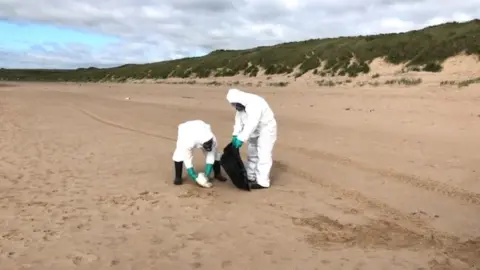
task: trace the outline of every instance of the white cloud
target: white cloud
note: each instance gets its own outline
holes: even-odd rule
[[[16,62],[31,66],[46,65],[47,58],[50,66],[69,66],[105,64],[109,65],[122,64],[128,62],[150,62],[205,53],[215,49],[235,49],[274,44],[280,42],[324,37],[406,31],[451,20],[464,21],[480,17],[480,6],[477,0],[454,1],[450,0],[268,0],[238,0],[234,1],[222,0],[101,0],[0,0],[0,19],[51,24],[89,30],[119,37],[121,42],[101,51],[97,51],[90,48],[71,48],[66,45],[59,46],[58,50],[44,52],[40,51],[19,53],[8,51],[0,57],[0,65],[9,65],[10,57],[21,60]]]

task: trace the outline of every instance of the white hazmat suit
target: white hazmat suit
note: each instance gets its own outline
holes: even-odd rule
[[[233,127],[233,136],[237,136],[240,141],[244,142],[248,140],[247,153],[247,164],[246,168],[248,177],[250,181],[256,181],[257,184],[265,188],[270,187],[270,172],[273,163],[272,156],[272,151],[277,138],[277,124],[274,114],[265,99],[257,95],[241,91],[237,89],[229,89],[226,97],[229,103],[239,103],[245,107],[245,111],[236,111],[235,119],[235,123]]]
[[[220,165],[219,161],[221,157],[221,153],[217,152],[217,139],[213,133],[210,125],[201,120],[191,120],[183,123],[178,126],[178,134],[176,148],[173,154],[172,158],[175,163],[176,175],[175,180],[180,183],[175,184],[181,184],[181,177],[182,161],[187,171],[193,169],[193,149],[197,148],[201,148],[206,158],[206,164],[212,166],[215,173],[215,178],[222,181],[226,181],[220,174]],[[211,151],[206,151],[203,144],[210,140],[214,140],[211,146]]]

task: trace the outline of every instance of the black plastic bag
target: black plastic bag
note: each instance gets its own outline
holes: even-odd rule
[[[227,174],[234,185],[238,188],[243,190],[250,191],[250,187],[248,181],[246,170],[240,154],[239,150],[234,147],[230,142],[224,149],[224,151],[220,161],[221,165]]]

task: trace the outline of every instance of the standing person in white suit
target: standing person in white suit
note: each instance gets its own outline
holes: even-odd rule
[[[272,156],[272,151],[277,138],[277,125],[274,114],[265,99],[257,95],[241,91],[237,89],[229,89],[226,98],[231,105],[236,108],[235,123],[233,129],[232,145],[237,148],[240,148],[244,142],[248,140],[247,154],[247,175],[252,189],[270,188],[270,172],[273,163]]]
[[[195,171],[193,167],[193,148],[201,148],[206,157],[205,175],[208,177],[213,169],[214,173],[214,178],[223,182],[227,180],[221,174],[220,159],[222,154],[217,152],[217,141],[215,136],[212,131],[211,126],[203,121],[199,120],[193,120],[191,121],[186,121],[178,126],[178,134],[176,148],[172,158],[174,162],[175,174],[174,185],[180,185],[183,183],[182,176],[183,165],[185,165],[188,174],[193,181],[197,181],[198,174]]]

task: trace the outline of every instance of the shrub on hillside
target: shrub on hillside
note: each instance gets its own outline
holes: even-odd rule
[[[242,50],[216,50],[203,57],[193,57],[141,65],[130,64],[108,69],[93,68],[70,70],[14,70],[4,69],[0,70],[0,77],[9,80],[34,81],[56,81],[60,79],[66,81],[98,81],[110,78],[130,78],[134,79],[179,77],[184,78],[193,77],[206,78],[210,76],[233,76],[237,74],[243,74],[254,77],[262,68],[267,75],[280,74],[291,74],[298,66],[300,75],[315,69],[320,76],[339,75],[354,77],[360,74],[370,72],[369,63],[376,58],[383,57],[389,62],[395,64],[406,63],[409,69],[421,70],[417,67],[423,66],[423,71],[438,72],[442,70],[441,63],[449,57],[462,53],[480,55],[480,20],[473,20],[465,23],[448,23],[405,33],[321,39],[314,39],[297,42],[291,42]],[[320,62],[325,62],[325,66],[320,69]]]

